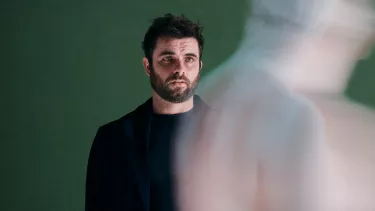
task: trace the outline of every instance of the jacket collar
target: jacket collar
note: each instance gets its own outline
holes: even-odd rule
[[[139,106],[137,108],[135,111],[139,116],[147,117],[147,115],[152,115],[153,111],[152,97],[151,96],[148,100]],[[193,109],[196,110],[204,109],[208,109],[209,107],[198,95],[194,95],[193,98]],[[143,121],[145,120],[144,118]]]

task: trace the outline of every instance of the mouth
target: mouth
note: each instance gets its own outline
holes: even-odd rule
[[[184,81],[180,80],[175,80],[177,81],[172,81],[168,83],[170,84],[188,84]]]

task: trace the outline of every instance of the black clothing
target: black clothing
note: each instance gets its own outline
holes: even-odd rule
[[[169,133],[165,126],[174,125],[175,117],[167,120],[162,117],[162,122],[167,121],[166,125],[160,125],[159,118],[153,114],[152,103],[151,98],[136,109],[123,117],[100,127],[98,130],[92,145],[88,161],[86,180],[85,211],[144,211],[155,210],[159,206],[163,207],[167,210],[173,209],[173,178],[171,175],[171,153],[167,153],[174,146],[170,144],[173,136],[173,128]],[[207,110],[208,106],[197,96],[194,96],[194,107],[192,113],[203,110]],[[161,204],[149,203],[154,201],[154,192],[162,190],[159,196],[164,195]],[[157,158],[156,154],[164,155]],[[160,133],[151,131],[166,131]],[[169,201],[170,204],[165,203]]]
[[[151,135],[149,152],[150,166],[150,206],[151,210],[170,211],[175,210],[174,197],[173,154],[174,145],[176,140],[175,137],[179,125],[183,118],[187,118],[188,115],[192,113],[192,110],[185,113],[169,115],[161,114],[153,114],[151,129]]]

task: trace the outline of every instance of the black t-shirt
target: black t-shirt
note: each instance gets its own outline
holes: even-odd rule
[[[150,145],[149,150],[150,176],[150,211],[172,211],[176,210],[175,207],[174,181],[173,158],[173,154],[175,138],[176,133],[181,120],[192,114],[192,110],[184,113],[171,115],[165,114],[153,114],[151,129]]]

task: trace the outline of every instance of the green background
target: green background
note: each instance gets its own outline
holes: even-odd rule
[[[240,41],[248,7],[245,0],[218,1],[198,0],[183,1],[175,0],[156,0],[131,1],[109,0],[105,1],[93,0],[89,1],[65,0],[2,0],[1,5],[1,64],[0,86],[1,135],[0,158],[1,162],[0,191],[0,211],[28,210],[43,211],[73,211],[84,210],[84,187],[87,158],[92,141],[98,126],[122,116],[150,97],[149,83],[141,64],[142,59],[141,42],[152,18],[170,12],[179,14],[183,13],[193,20],[201,20],[205,27],[206,43],[204,57],[204,67],[205,73],[216,67],[233,53]],[[375,106],[375,69],[375,54],[369,59],[361,62],[352,78],[347,93],[352,97],[365,104]]]

